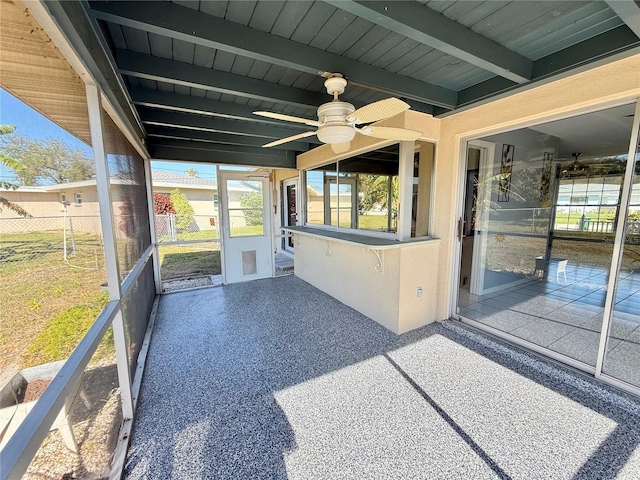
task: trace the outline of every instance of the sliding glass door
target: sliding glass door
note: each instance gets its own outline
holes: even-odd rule
[[[601,347],[606,353],[603,360],[602,373],[635,386],[640,387],[640,258],[640,152],[635,148],[635,157],[628,162],[626,184],[621,196],[629,205],[626,215],[622,211],[618,223],[620,248],[614,267],[617,271],[615,278],[613,307],[605,338],[603,338]],[[636,146],[638,141],[637,136],[634,140]],[[638,127],[636,122],[636,135]]]
[[[464,320],[588,371],[604,373],[640,388],[640,286],[640,163],[629,158],[630,142],[637,142],[637,134],[632,137],[635,105],[625,105],[588,114],[469,141],[465,191],[466,196],[461,224],[462,246],[457,313]],[[603,328],[608,341],[601,341]]]

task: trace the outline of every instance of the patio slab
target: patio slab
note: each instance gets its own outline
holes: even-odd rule
[[[160,301],[124,474],[126,479],[205,478],[359,479],[366,478],[636,478],[640,467],[640,404],[636,399],[588,378],[450,322],[435,324],[398,336],[292,275],[249,283],[164,295]]]

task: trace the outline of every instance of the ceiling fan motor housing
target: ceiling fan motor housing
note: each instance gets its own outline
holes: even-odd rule
[[[338,101],[333,101],[320,106],[317,111],[319,122],[322,124],[318,127],[317,136],[321,142],[331,144],[349,142],[354,138],[356,132],[352,124],[346,122],[346,117],[355,111],[355,107],[350,103]]]

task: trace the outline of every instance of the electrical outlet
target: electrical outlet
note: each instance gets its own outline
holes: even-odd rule
[[[417,297],[422,297],[423,291],[422,287],[418,287],[417,290]]]

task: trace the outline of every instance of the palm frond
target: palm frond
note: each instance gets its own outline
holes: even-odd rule
[[[14,125],[10,125],[0,124],[0,135],[2,135],[9,134],[14,132],[16,128]]]
[[[3,206],[13,211],[17,214],[23,217],[31,218],[33,216],[16,204],[11,202],[4,197],[0,197],[0,212]]]
[[[24,169],[24,164],[23,164],[19,161],[5,154],[1,153],[0,154],[0,163],[5,166],[14,170],[14,171],[18,171]]]

